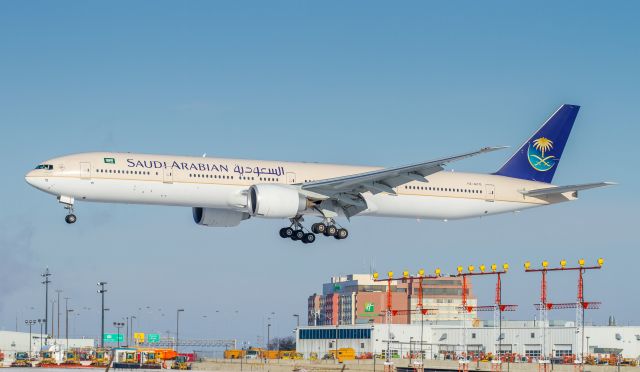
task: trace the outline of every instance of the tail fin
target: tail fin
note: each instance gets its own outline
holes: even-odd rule
[[[580,106],[564,104],[544,123],[540,129],[535,132],[533,136],[526,141],[519,149],[495,174],[510,177],[543,182],[551,183],[566,143],[579,110]]]

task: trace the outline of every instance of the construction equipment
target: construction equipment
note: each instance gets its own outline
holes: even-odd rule
[[[171,367],[172,369],[181,370],[191,370],[192,366],[191,367],[191,363],[188,362],[188,357],[185,355],[178,355],[175,360]]]
[[[109,357],[108,352],[104,349],[99,349],[101,348],[97,349],[96,349],[95,353],[92,359],[90,364],[91,366],[100,367],[106,367],[109,361]]]
[[[237,349],[230,349],[224,351],[224,359],[237,359],[244,358],[245,354],[246,354],[245,350]]]
[[[17,352],[15,355],[15,360],[12,364],[11,362],[11,367],[32,367],[32,366],[28,353],[24,352]]]

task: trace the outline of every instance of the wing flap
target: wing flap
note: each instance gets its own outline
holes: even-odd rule
[[[592,183],[572,185],[545,188],[530,190],[525,190],[520,192],[524,195],[534,197],[561,194],[568,192],[573,192],[590,189],[608,186],[614,185],[617,183],[609,182],[600,182],[596,183]]]

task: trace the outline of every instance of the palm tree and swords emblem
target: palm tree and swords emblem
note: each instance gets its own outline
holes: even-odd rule
[[[529,146],[528,155],[528,159],[530,163],[533,168],[539,171],[547,171],[551,169],[555,165],[556,161],[556,157],[553,155],[547,155],[546,153],[553,148],[553,141],[545,137],[540,137],[532,142]]]

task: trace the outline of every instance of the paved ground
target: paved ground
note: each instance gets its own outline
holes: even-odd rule
[[[194,364],[194,369],[206,371],[258,371],[275,372],[308,371],[384,371],[384,361],[378,361],[366,360],[347,361],[343,364],[338,364],[333,361],[298,361],[276,360],[265,363],[255,361],[225,360],[210,360]],[[539,372],[537,364],[519,363],[503,365],[502,372]],[[458,363],[454,361],[436,361],[430,360],[425,362],[425,369],[434,368],[458,371]],[[585,372],[618,372],[618,368],[614,366],[585,366]],[[470,363],[468,372],[481,371],[491,371],[491,363]],[[547,372],[579,372],[578,368],[571,365],[555,365]],[[640,367],[621,367],[619,372],[640,372]],[[409,360],[394,360],[395,366],[409,367]]]

